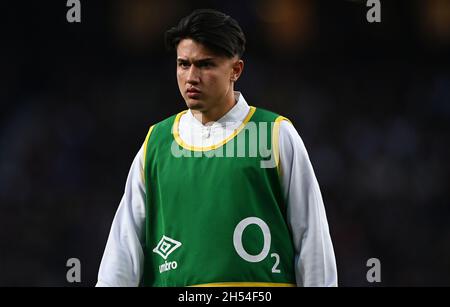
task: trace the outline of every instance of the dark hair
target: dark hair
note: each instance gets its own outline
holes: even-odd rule
[[[175,50],[182,39],[189,38],[203,45],[217,54],[226,56],[230,58],[236,55],[240,58],[244,54],[246,39],[244,33],[235,19],[221,12],[210,9],[200,9],[194,11],[189,15],[181,19],[177,26],[172,28],[166,32],[165,37],[166,47],[170,50]]]

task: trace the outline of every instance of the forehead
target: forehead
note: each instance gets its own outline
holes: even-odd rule
[[[187,38],[180,41],[177,47],[177,58],[191,59],[214,58],[225,58],[224,56],[218,55],[212,51],[202,44],[188,38]]]

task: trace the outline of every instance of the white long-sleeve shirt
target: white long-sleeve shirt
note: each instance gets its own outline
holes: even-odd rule
[[[287,222],[292,234],[295,251],[295,270],[296,282],[298,286],[337,286],[337,273],[335,257],[320,189],[305,147],[301,138],[292,124],[287,121],[281,121],[279,136],[279,162],[281,166],[281,181],[284,197],[287,201]],[[144,162],[144,144],[137,154],[131,166],[127,180],[124,193],[113,221],[109,236],[99,270],[97,286],[139,286],[143,272],[144,256],[143,248],[145,217],[145,190],[143,170]],[[195,146],[209,146],[219,143],[233,133],[242,123],[250,110],[249,106],[241,93],[235,91],[236,105],[218,121],[211,124],[204,125],[194,117],[190,111],[186,112],[180,119],[179,130],[180,137],[185,143]]]

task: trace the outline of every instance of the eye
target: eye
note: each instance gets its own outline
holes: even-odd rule
[[[178,65],[179,67],[184,68],[189,68],[190,64],[189,66],[189,63],[185,62],[179,62]]]
[[[202,62],[204,63],[200,63],[199,66],[200,67],[205,68],[209,68],[214,66],[213,63],[209,62]]]

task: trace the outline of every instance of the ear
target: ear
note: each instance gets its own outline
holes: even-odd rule
[[[242,72],[244,67],[244,63],[243,60],[239,59],[238,59],[233,63],[232,67],[232,71],[230,79],[230,81],[235,82],[237,81],[240,76]]]

